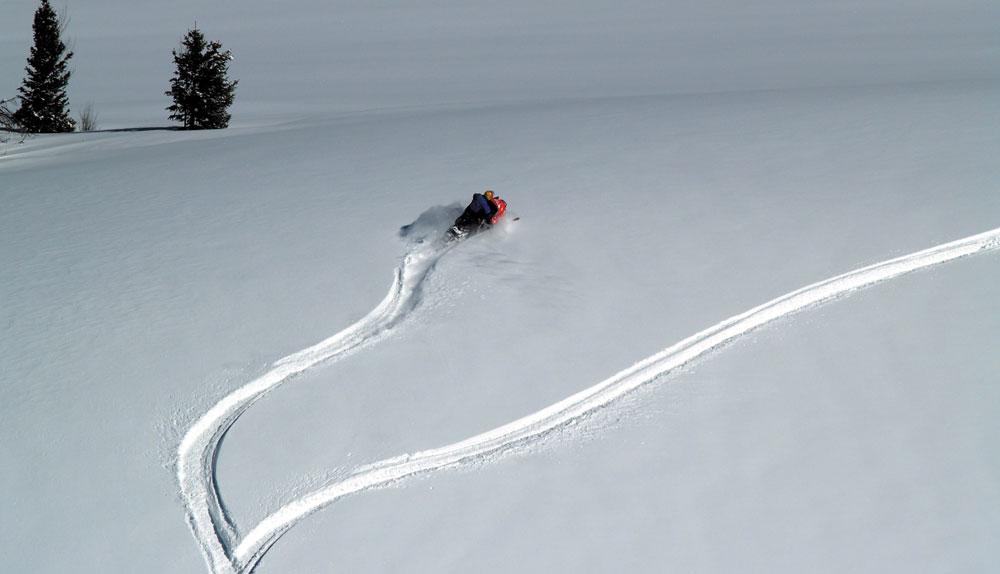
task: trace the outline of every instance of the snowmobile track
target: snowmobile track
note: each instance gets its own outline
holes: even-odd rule
[[[186,508],[188,522],[212,572],[217,574],[240,572],[233,564],[231,555],[236,533],[220,502],[215,475],[215,467],[220,440],[239,417],[259,398],[296,375],[318,364],[339,358],[386,335],[419,302],[422,283],[438,261],[453,246],[439,243],[425,243],[414,246],[395,270],[393,282],[385,298],[364,317],[345,329],[317,344],[276,361],[266,373],[221,399],[189,428],[178,447],[176,469],[181,496]]]
[[[358,468],[349,476],[288,503],[264,519],[234,544],[234,532],[219,504],[214,479],[214,460],[220,438],[235,421],[256,399],[297,373],[375,340],[401,320],[418,301],[420,284],[445,250],[407,256],[397,270],[392,287],[384,300],[363,319],[321,343],[277,361],[269,372],[222,399],[189,429],[178,450],[177,476],[191,527],[213,574],[245,574],[251,572],[270,547],[300,520],[345,496],[394,483],[405,478],[472,462],[522,447],[723,345],[770,322],[886,280],[966,256],[1000,249],[1000,228],[878,263],[803,287],[713,325],[641,361],[596,384],[547,407],[499,427],[449,445],[391,458]]]

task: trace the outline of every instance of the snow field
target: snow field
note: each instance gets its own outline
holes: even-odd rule
[[[538,410],[691,332],[819,278],[996,226],[996,86],[969,84],[563,101],[382,111],[197,134],[163,131],[87,134],[34,139],[0,157],[6,209],[0,215],[4,274],[0,277],[3,305],[4,455],[16,463],[0,468],[5,498],[0,536],[15,571],[201,571],[206,550],[192,540],[174,458],[188,428],[217,402],[273,368],[289,356],[364,316],[383,299],[392,268],[411,248],[400,244],[396,231],[428,206],[463,200],[485,182],[504,193],[524,218],[512,235],[483,237],[440,258],[392,326],[393,344],[359,344],[329,371],[313,367],[293,375],[302,378],[241,413],[223,408],[197,441],[224,439],[211,486],[196,444],[187,478],[194,503],[226,510],[206,532],[231,554],[242,546],[246,560],[309,506],[298,506],[255,531],[255,525],[320,486],[342,484],[341,461],[363,466],[396,453],[422,453],[430,445],[452,445]],[[450,484],[463,474],[426,471],[427,479],[347,501],[288,531],[256,569],[266,572],[396,571],[409,569],[410,561],[358,564],[358,556],[410,555],[416,564],[435,565],[436,552],[405,531],[353,544],[343,529],[374,518],[363,512],[383,498],[410,501],[391,518],[436,536],[416,490]],[[540,457],[522,456],[472,473],[484,497],[514,514],[478,516],[473,537],[454,531],[446,544],[455,570],[539,525],[518,520],[549,498],[517,497],[495,481],[527,482]],[[949,481],[936,466],[906,475],[916,491],[957,488],[990,471],[977,464],[991,451],[963,442],[948,463]],[[971,495],[968,507],[940,502],[950,520],[939,529],[945,568],[961,563],[952,537],[969,523],[990,526],[988,497]],[[552,529],[538,540],[552,550],[535,564],[599,563],[595,541],[622,535],[593,527],[590,539],[569,539]],[[613,496],[586,486],[591,467],[557,474],[561,498],[603,496],[589,511],[614,517]],[[482,336],[454,342],[487,293],[506,309]],[[760,364],[820,363],[836,342],[819,349],[804,341],[792,351],[771,348]],[[868,507],[856,529],[879,541],[876,525],[906,515],[906,502]],[[732,413],[713,414],[673,432],[693,441],[728,428]],[[701,508],[675,507],[651,532],[709,522]],[[726,454],[734,463],[808,451],[804,442],[789,453],[760,442]],[[483,372],[468,358],[489,350],[491,340],[517,359],[496,372]],[[726,555],[728,540],[708,529],[690,552],[707,559]],[[57,552],[30,551],[58,523],[72,533]],[[299,359],[306,364],[370,331],[367,327]],[[893,422],[902,436],[930,414],[917,410]],[[795,502],[804,491],[762,487],[771,500]],[[866,293],[882,306],[898,302],[899,289],[892,287]],[[760,418],[780,418],[798,405],[776,400]],[[835,305],[796,318],[796,324],[840,315]],[[636,467],[621,485],[629,490],[654,479]],[[793,505],[788,524],[809,523],[809,510]],[[679,564],[636,561],[635,571],[656,571]],[[334,482],[315,482],[316,468],[338,468]],[[720,388],[740,392],[740,373],[728,373]],[[653,506],[676,495],[666,490],[645,493]],[[965,281],[992,283],[991,274],[959,273]],[[879,467],[873,476],[891,484],[902,477]],[[893,448],[920,453],[928,445],[902,441]],[[960,289],[948,289],[940,299],[975,299]],[[848,466],[837,477],[849,479],[872,469]],[[673,462],[698,460],[700,451],[677,452]],[[893,350],[880,338],[871,339],[872,354]],[[864,413],[864,393],[842,407]],[[990,556],[981,538],[968,538],[973,551]],[[867,441],[859,430],[833,446]],[[630,445],[633,461],[657,452]],[[658,416],[653,437],[676,419]],[[956,264],[919,278],[932,283]],[[356,377],[358,362],[373,368],[370,377]],[[736,512],[708,504],[717,519]],[[823,546],[804,538],[802,555]],[[567,433],[566,451],[575,452],[576,433]],[[627,404],[644,417],[649,404]],[[318,412],[319,425],[301,423]]]
[[[515,448],[613,402],[621,396],[765,324],[845,294],[910,272],[1000,247],[1000,228],[859,269],[791,292],[710,327],[650,357],[589,388],[537,412],[487,432],[447,446],[394,457],[358,469],[349,477],[290,503],[251,529],[230,554],[231,541],[222,534],[232,531],[218,502],[214,476],[214,462],[220,437],[256,399],[295,374],[375,339],[404,315],[426,275],[443,251],[406,256],[384,301],[365,318],[323,342],[277,361],[273,370],[222,400],[197,422],[187,434],[179,449],[178,480],[182,486],[192,526],[214,572],[250,572],[279,537],[303,518],[345,496],[392,483],[412,475],[438,470]]]

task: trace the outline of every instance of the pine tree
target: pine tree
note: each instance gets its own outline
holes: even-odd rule
[[[197,27],[188,31],[183,39],[181,52],[172,51],[176,70],[174,76],[170,81],[171,89],[164,93],[172,97],[174,103],[165,109],[171,112],[170,119],[180,121],[186,129],[211,129],[227,127],[231,117],[227,110],[234,100],[237,81],[229,82],[227,77],[229,61],[233,59],[229,51],[223,51],[220,42],[207,42],[201,31]]]
[[[34,43],[27,61],[27,75],[18,91],[22,103],[13,116],[22,131],[33,133],[66,132],[74,131],[75,122],[69,115],[66,89],[71,73],[67,66],[74,53],[66,51],[66,47],[60,38],[61,31],[59,18],[47,0],[42,0],[41,5],[35,12],[33,24]]]

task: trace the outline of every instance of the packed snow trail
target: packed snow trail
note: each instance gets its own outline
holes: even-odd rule
[[[232,574],[241,571],[233,566],[230,554],[236,536],[235,531],[220,503],[215,476],[215,464],[219,443],[229,428],[253,402],[291,377],[325,361],[333,359],[377,339],[406,316],[419,300],[421,284],[440,258],[452,246],[433,241],[416,245],[405,257],[395,271],[394,279],[388,293],[378,306],[357,322],[320,343],[276,361],[266,373],[223,398],[195,422],[185,435],[178,448],[177,477],[190,526],[214,574]]]
[[[807,286],[772,300],[703,330],[595,385],[534,413],[497,428],[449,445],[392,458],[359,468],[354,474],[285,505],[255,526],[238,544],[232,556],[232,562],[238,573],[249,573],[273,544],[289,529],[305,517],[347,495],[391,484],[404,478],[482,459],[490,455],[522,446],[576,419],[611,403],[625,394],[767,323],[862,288],[920,269],[929,267],[959,258],[1000,248],[1000,228],[872,265]]]

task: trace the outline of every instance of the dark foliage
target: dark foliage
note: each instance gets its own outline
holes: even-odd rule
[[[67,51],[60,37],[61,27],[59,19],[47,0],[42,0],[41,5],[35,12],[33,24],[34,44],[31,49],[26,70],[27,74],[19,90],[21,105],[13,116],[20,130],[31,133],[69,132],[74,130],[75,123],[69,114],[66,89],[71,73],[66,63],[74,54]]]
[[[229,62],[232,58],[230,51],[223,51],[220,42],[207,42],[201,31],[195,28],[188,31],[182,41],[182,49],[180,53],[176,50],[172,51],[176,69],[174,76],[170,81],[171,89],[165,93],[171,97],[174,103],[166,109],[171,112],[169,117],[182,123],[185,129],[211,129],[227,127],[231,117],[227,110],[234,100],[237,81],[230,82],[227,77]]]

